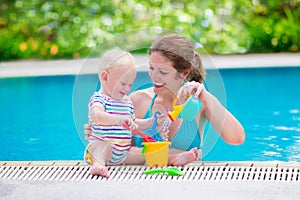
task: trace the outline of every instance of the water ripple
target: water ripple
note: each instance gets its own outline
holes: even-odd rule
[[[270,126],[276,130],[292,131],[300,132],[300,127],[294,127],[280,126]]]
[[[293,109],[288,112],[295,114],[296,114],[300,112],[298,109]]]

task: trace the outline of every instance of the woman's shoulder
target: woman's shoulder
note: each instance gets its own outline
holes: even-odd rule
[[[131,101],[130,97],[126,95],[127,96],[124,96],[122,100],[125,101]]]
[[[130,94],[130,98],[133,104],[135,111],[135,116],[138,118],[142,118],[146,115],[145,114],[149,108],[149,106],[151,102],[151,100],[154,94],[153,88],[148,88],[146,89],[138,90]]]
[[[134,101],[145,100],[149,98],[152,99],[152,98],[154,94],[153,88],[152,87],[150,88],[144,89],[135,91],[133,92],[129,95],[132,101]]]

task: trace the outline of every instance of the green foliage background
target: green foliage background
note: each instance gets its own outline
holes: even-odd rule
[[[154,27],[176,31],[189,37],[203,46],[208,53],[223,54],[260,52],[299,52],[300,46],[300,0],[254,0],[250,1],[238,0],[218,0],[210,1],[188,0],[174,0],[170,1],[160,0],[143,1],[139,0],[129,0],[125,1],[119,0],[102,1],[88,0],[59,0],[55,1],[37,0],[0,0],[0,60],[25,59],[49,59],[86,57],[93,49],[104,44],[107,39],[124,32]],[[132,44],[143,42],[135,35],[126,34],[128,42]]]

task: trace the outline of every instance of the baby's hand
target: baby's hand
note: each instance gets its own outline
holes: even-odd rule
[[[122,123],[122,124],[125,123],[127,124],[131,131],[135,129],[138,129],[138,125],[130,118],[125,118],[123,122]]]
[[[163,125],[164,122],[166,117],[165,116],[164,114],[158,114],[157,117],[157,125],[159,128],[162,124]]]

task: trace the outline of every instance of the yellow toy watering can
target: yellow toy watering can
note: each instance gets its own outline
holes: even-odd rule
[[[173,111],[168,111],[168,115],[171,120],[174,121],[178,117],[188,121],[192,121],[200,110],[201,108],[201,104],[199,100],[192,95],[191,95],[184,104],[178,105],[176,105],[178,98],[175,99],[173,105]]]

